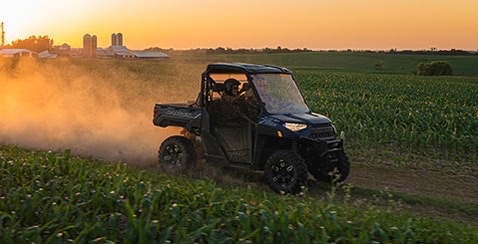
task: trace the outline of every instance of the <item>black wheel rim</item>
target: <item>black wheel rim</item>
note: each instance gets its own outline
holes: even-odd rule
[[[165,148],[165,152],[163,156],[164,161],[179,168],[183,166],[184,155],[180,147],[176,144],[171,144],[173,145],[169,145]]]
[[[291,164],[281,159],[276,163],[271,166],[271,180],[275,183],[283,188],[287,188],[290,184],[294,182],[295,178],[295,170],[294,165]]]

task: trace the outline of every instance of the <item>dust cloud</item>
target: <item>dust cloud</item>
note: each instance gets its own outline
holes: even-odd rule
[[[168,136],[179,133],[180,128],[162,129],[152,125],[153,107],[156,102],[179,102],[194,99],[199,89],[200,68],[182,67],[176,64],[160,64],[156,62],[123,61],[111,60],[68,60],[64,59],[43,61],[28,58],[16,60],[0,59],[0,143],[17,145],[23,147],[55,151],[69,149],[76,155],[88,156],[107,161],[121,161],[142,166],[156,163],[158,145]]]

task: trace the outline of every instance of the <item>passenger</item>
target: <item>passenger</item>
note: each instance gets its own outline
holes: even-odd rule
[[[256,120],[260,112],[261,107],[253,92],[249,83],[244,83],[242,86],[241,93],[240,91],[239,107],[242,113],[244,113],[249,119]]]
[[[244,83],[242,86],[242,88],[240,92],[241,96],[244,96],[246,100],[248,100],[254,97],[254,94],[251,88],[250,89],[250,84],[248,83]]]

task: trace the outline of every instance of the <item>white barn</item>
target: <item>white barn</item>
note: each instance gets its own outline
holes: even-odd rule
[[[161,52],[141,51],[130,51],[127,47],[123,46],[111,46],[107,49],[106,54],[107,56],[119,58],[124,58],[143,59],[147,59],[164,58],[168,58],[170,57],[166,54]]]
[[[25,49],[4,49],[0,50],[0,56],[3,57],[9,58],[18,57],[38,57],[38,54],[35,52]]]
[[[166,54],[161,52],[143,51],[134,51],[130,53],[132,53],[134,54],[136,58],[140,58],[144,59],[151,58],[168,58],[170,57]]]

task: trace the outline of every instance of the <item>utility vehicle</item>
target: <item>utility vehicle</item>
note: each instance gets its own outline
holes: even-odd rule
[[[245,167],[251,170],[263,170],[269,186],[276,192],[296,194],[306,185],[309,173],[317,180],[328,182],[346,180],[350,170],[349,160],[344,150],[344,131],[338,135],[335,127],[328,117],[311,112],[290,70],[278,66],[237,63],[216,63],[208,65],[201,78],[201,90],[195,102],[188,104],[155,104],[153,124],[162,127],[174,126],[184,128],[182,135],[171,136],[162,142],[159,149],[159,163],[171,165],[185,172],[193,168],[199,155],[203,156],[208,164],[222,166]],[[226,84],[228,80],[233,80],[240,89],[232,101],[226,98],[226,94],[231,87]]]

